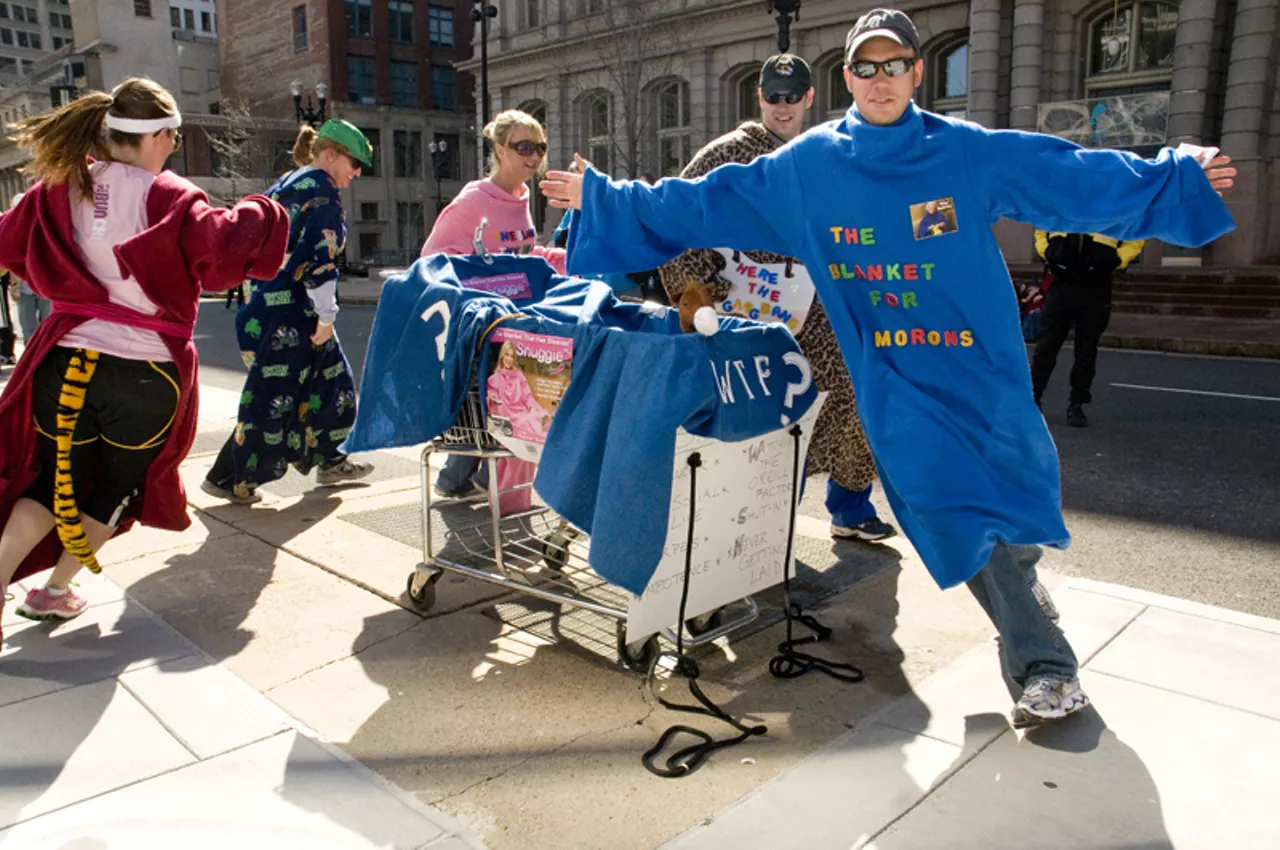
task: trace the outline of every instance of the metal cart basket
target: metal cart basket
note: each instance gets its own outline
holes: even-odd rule
[[[606,583],[588,564],[589,536],[537,502],[527,511],[502,517],[499,507],[499,489],[497,460],[514,456],[486,430],[478,384],[474,379],[454,425],[424,447],[421,456],[423,559],[409,576],[407,591],[416,609],[426,612],[435,604],[437,583],[445,571],[501,586],[524,594],[589,610],[616,621],[616,645],[621,663],[630,668],[644,673],[660,652],[658,634],[633,642],[626,641],[627,593]],[[433,453],[474,457],[489,467],[488,515],[483,520],[440,530],[433,521],[433,490],[429,460]],[[739,602],[694,618],[685,623],[685,647],[703,646],[755,620],[759,610],[754,600],[748,596]],[[674,644],[676,636],[672,628],[662,634]],[[512,489],[529,488],[530,483]]]

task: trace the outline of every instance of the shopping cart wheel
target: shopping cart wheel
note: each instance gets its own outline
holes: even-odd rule
[[[634,672],[646,673],[654,660],[661,653],[657,634],[638,642],[628,643],[626,639],[626,623],[619,620],[617,628],[617,637],[616,642],[619,658],[623,665]]]
[[[568,563],[570,551],[569,545],[577,536],[577,531],[569,527],[565,527],[554,532],[543,541],[543,557],[548,568],[557,572],[563,572]]]
[[[436,584],[442,575],[442,571],[430,569],[420,566],[410,574],[407,584],[407,595],[416,609],[422,612],[427,612],[434,606],[436,599]]]
[[[691,636],[697,637],[715,630],[721,627],[724,621],[724,608],[720,608],[692,618],[686,621],[686,628]]]

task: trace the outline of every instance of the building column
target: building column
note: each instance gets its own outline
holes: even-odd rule
[[[1179,4],[1171,88],[1168,133],[1169,142],[1175,145],[1181,142],[1203,143],[1205,139],[1211,64],[1217,0],[1182,0]]]
[[[1271,213],[1268,201],[1267,141],[1271,86],[1276,70],[1272,57],[1272,45],[1280,33],[1280,15],[1275,0],[1240,0],[1237,4],[1220,144],[1222,151],[1232,157],[1239,172],[1233,189],[1225,196],[1238,228],[1214,244],[1214,263],[1221,265],[1244,265],[1259,261],[1264,251]]]
[[[696,152],[709,140],[717,135],[719,107],[719,100],[717,96],[718,80],[711,71],[711,49],[704,49],[687,54],[686,79],[690,88],[690,110],[689,123],[693,130],[691,146],[691,154]]]
[[[999,61],[1001,10],[1001,0],[973,0],[970,4],[969,35],[969,71],[967,107],[967,119],[988,127],[996,127],[999,80]]]
[[[1033,131],[1038,125],[1038,108],[1041,98],[1041,68],[1043,60],[1044,0],[1020,0],[1014,5],[1013,20],[1010,101],[1010,128]]]

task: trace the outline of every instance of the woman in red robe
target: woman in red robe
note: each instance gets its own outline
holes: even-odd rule
[[[130,79],[109,93],[90,93],[60,109],[19,123],[17,138],[33,155],[29,171],[41,180],[0,221],[0,264],[53,303],[52,315],[33,336],[0,399],[0,608],[8,583],[53,566],[48,585],[32,590],[17,612],[37,619],[77,617],[86,604],[67,585],[82,566],[97,572],[96,550],[108,539],[136,522],[177,531],[190,525],[178,468],[193,443],[197,419],[196,353],[192,338],[201,290],[226,291],[248,277],[271,279],[284,258],[289,223],[284,208],[262,196],[251,196],[230,209],[212,208],[202,190],[163,168],[178,144],[181,118],[172,95],[150,80]]]

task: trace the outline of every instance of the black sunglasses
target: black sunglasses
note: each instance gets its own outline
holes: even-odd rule
[[[535,153],[539,156],[544,156],[548,149],[548,145],[544,142],[533,142],[528,140],[524,140],[513,144],[509,144],[506,146],[515,151],[519,156],[526,157],[534,155]]]
[[[883,70],[888,77],[896,77],[904,74],[911,69],[918,60],[916,57],[890,59],[882,62],[854,61],[849,67],[854,77],[861,79],[870,79],[876,76],[877,71]]]
[[[765,99],[769,104],[776,105],[784,101],[788,104],[794,105],[804,100],[806,94],[800,93],[779,93],[766,96]]]

